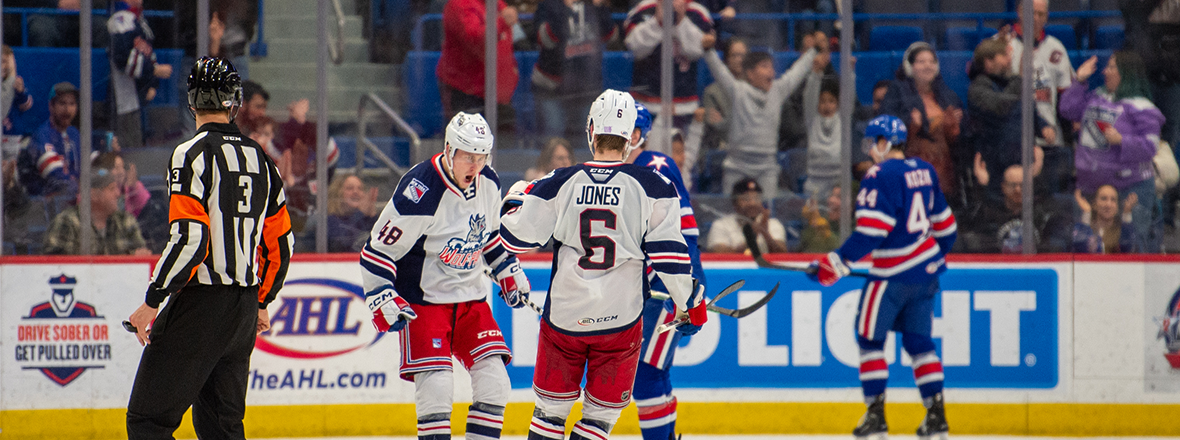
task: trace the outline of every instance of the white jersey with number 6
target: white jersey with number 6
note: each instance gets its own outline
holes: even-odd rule
[[[669,180],[650,168],[616,162],[589,162],[555,171],[529,185],[522,205],[509,211],[501,220],[501,236],[506,248],[516,253],[544,245],[552,237],[555,241],[552,280],[545,306],[544,318],[548,324],[563,333],[578,335],[608,334],[628,328],[640,318],[643,307],[644,261],[650,258],[652,269],[659,274],[679,308],[684,310],[692,292],[691,262],[681,231],[680,207],[677,192]]]

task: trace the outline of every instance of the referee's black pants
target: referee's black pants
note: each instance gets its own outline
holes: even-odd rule
[[[189,405],[193,407],[193,423],[197,436],[204,440],[227,439],[244,439],[243,423],[250,357],[255,343],[258,308],[257,287],[189,285],[174,295],[158,315],[150,335],[151,343],[145,347],[134,383],[127,412],[127,431],[129,440],[150,439],[171,439]]]

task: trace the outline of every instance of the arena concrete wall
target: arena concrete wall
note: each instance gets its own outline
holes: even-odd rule
[[[1029,435],[1180,435],[1180,372],[1166,361],[1164,340],[1156,338],[1170,299],[1180,286],[1180,257],[1089,257],[1061,256],[952,258],[935,309],[934,333],[945,365],[949,419],[954,433]],[[829,289],[810,282],[799,273],[756,268],[746,257],[705,257],[710,294],[737,279],[747,280],[742,290],[718,303],[731,308],[753,303],[778,284],[776,296],[765,309],[740,320],[714,315],[705,330],[679,346],[673,374],[679,400],[678,430],[688,434],[849,433],[863,410],[856,368],[852,322],[860,280],[849,277]],[[40,258],[0,257],[0,439],[83,438],[124,439],[125,408],[142,348],[119,324],[141,303],[154,258]],[[396,336],[375,333],[362,300],[359,269],[354,255],[300,256],[293,263],[286,288],[270,308],[274,329],[258,338],[251,366],[246,427],[248,437],[290,437],[362,435],[415,435],[412,384],[397,378],[399,353]],[[531,376],[535,357],[537,316],[527,309],[511,310],[495,299],[492,308],[515,355],[508,367],[514,389],[505,420],[506,435],[525,435],[532,407]],[[904,351],[892,341],[887,349],[891,364],[888,415],[896,433],[913,433],[923,413]],[[537,301],[548,288],[548,257],[540,255],[525,258]],[[471,387],[464,374],[457,374],[453,433],[461,434]],[[615,433],[638,434],[634,406],[625,411]],[[195,438],[187,416],[176,436]]]

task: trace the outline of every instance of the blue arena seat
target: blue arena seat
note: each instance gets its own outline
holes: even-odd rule
[[[1098,50],[1118,50],[1122,48],[1124,44],[1124,26],[1113,25],[1111,26],[1102,26],[1098,28],[1095,33],[1094,43],[1092,48]]]
[[[967,91],[970,80],[967,74],[967,67],[973,56],[973,51],[942,51],[938,53],[940,68],[940,73],[944,81],[959,97],[965,107],[967,102]]]
[[[870,39],[870,49],[873,51],[904,51],[912,42],[923,40],[923,33],[921,28],[914,26],[876,26],[871,30]]]
[[[1044,30],[1046,34],[1051,35],[1060,40],[1067,51],[1078,50],[1077,40],[1074,28],[1072,26],[1063,24],[1047,24]]]
[[[902,52],[861,52],[855,54],[857,61],[856,65],[857,83],[856,89],[858,98],[862,104],[872,104],[872,88],[879,81],[885,79],[895,79],[895,73],[901,64]]]
[[[984,39],[989,38],[997,33],[996,29],[988,27],[980,29],[976,27],[953,27],[947,29],[945,36],[946,44],[946,50],[957,51],[968,50],[972,50]]]

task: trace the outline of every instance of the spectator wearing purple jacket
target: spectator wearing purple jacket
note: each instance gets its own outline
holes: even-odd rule
[[[1113,54],[1104,70],[1105,86],[1096,90],[1088,90],[1087,81],[1096,70],[1097,58],[1093,56],[1077,69],[1077,80],[1062,94],[1059,111],[1066,119],[1081,123],[1076,152],[1077,187],[1085,197],[1092,196],[1103,184],[1109,184],[1118,190],[1120,203],[1133,193],[1139,200],[1132,213],[1136,235],[1143,242],[1137,248],[1145,252],[1158,252],[1160,233],[1153,225],[1155,217],[1156,197],[1154,190],[1154,171],[1152,161],[1159,143],[1164,116],[1150,100],[1150,89],[1144,64],[1140,56],[1132,52],[1118,51]]]

